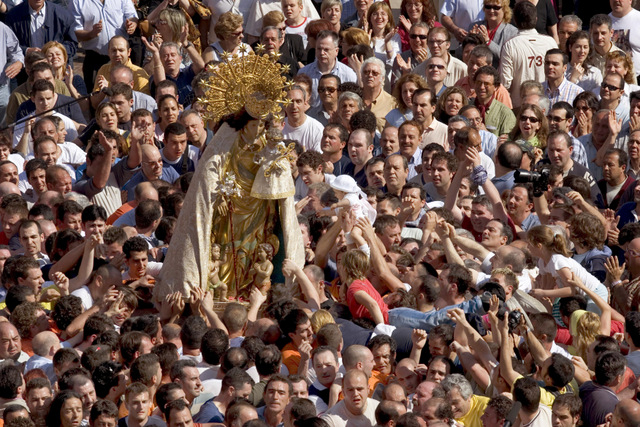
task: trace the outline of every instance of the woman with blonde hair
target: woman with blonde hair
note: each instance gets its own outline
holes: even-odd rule
[[[401,38],[402,51],[410,50],[409,35],[411,27],[419,22],[423,22],[430,28],[441,25],[437,20],[437,13],[432,0],[402,0],[401,4],[398,28],[398,33]]]
[[[390,67],[393,63],[397,54],[401,53],[401,39],[397,31],[391,9],[388,4],[383,1],[374,3],[370,6],[367,15],[367,26],[363,29],[371,34],[371,45],[376,56]]]
[[[438,99],[436,106],[436,111],[435,116],[441,123],[448,124],[449,119],[454,116],[459,114],[460,109],[469,103],[468,99],[464,90],[457,86],[453,86],[446,89]]]
[[[569,352],[574,355],[582,357],[586,361],[588,347],[593,343],[598,335],[610,336],[612,315],[614,314],[624,322],[624,318],[618,313],[613,310],[606,300],[594,292],[585,285],[576,273],[571,273],[569,280],[566,282],[577,291],[586,294],[597,306],[600,312],[600,316],[587,307],[588,311],[582,310],[577,310],[573,312],[570,318],[569,330],[573,340]]]
[[[252,50],[248,44],[242,42],[244,36],[243,29],[243,17],[232,12],[227,12],[221,15],[214,28],[218,41],[208,46],[204,51],[202,56],[205,63],[212,61],[222,61],[223,55],[226,54],[242,56],[248,55]]]
[[[351,27],[344,30],[340,33],[340,41],[341,53],[346,59],[348,50],[352,47],[358,45],[370,45],[371,41],[368,34],[364,30],[355,27]]]
[[[532,228],[527,232],[528,248],[533,256],[539,258],[538,265],[540,273],[530,294],[537,298],[560,298],[574,295],[575,278],[579,278],[589,292],[585,292],[584,289],[578,288],[578,292],[587,296],[588,302],[587,308],[591,311],[602,311],[591,296],[600,296],[605,302],[608,298],[608,292],[606,288],[597,278],[592,275],[577,261],[571,258],[571,254],[567,248],[567,243],[561,233],[547,226],[541,225]],[[556,289],[540,289],[540,283],[555,283]]]
[[[413,119],[412,102],[413,93],[417,90],[422,89],[426,89],[428,86],[425,80],[419,75],[410,73],[402,76],[396,82],[394,86],[392,95],[396,99],[397,107],[390,111],[386,116],[386,126],[398,127],[406,121]]]
[[[181,45],[183,34],[189,34],[189,24],[183,11],[178,9],[166,8],[155,14],[156,10],[149,15],[149,19],[154,25],[156,32],[149,41],[159,47],[165,42],[173,42]],[[147,50],[145,58],[145,63],[144,67],[149,75],[153,75],[153,67],[152,54]],[[191,59],[185,50],[181,46],[180,51],[182,58],[182,64],[188,67],[191,63]],[[200,51],[200,43],[198,42],[196,46],[199,53]],[[152,15],[157,16],[152,20]]]
[[[336,323],[333,317],[329,311],[322,309],[319,310],[315,311],[311,317],[310,321],[313,332],[315,334],[326,324]]]
[[[637,82],[632,58],[623,51],[620,50],[607,53],[605,60],[604,74],[617,73],[624,77],[625,85],[625,92],[627,94],[640,89],[637,85]]]
[[[549,128],[548,121],[543,111],[538,105],[530,104],[524,104],[521,108],[518,117],[518,121],[512,130],[509,135],[509,140],[515,141],[519,139],[522,139],[530,143],[536,148],[543,150],[546,148],[547,137],[549,133]]]
[[[517,35],[518,31],[516,27],[510,24],[512,17],[512,12],[509,0],[484,0],[483,10],[484,10],[485,19],[481,21],[476,22],[471,25],[470,32],[480,35],[494,55],[495,60],[494,67],[497,63],[500,57],[501,49],[504,43]]]
[[[44,45],[41,51],[45,56],[53,68],[53,72],[54,78],[63,81],[67,86],[72,97],[77,99],[88,94],[87,88],[83,79],[80,75],[74,74],[72,66],[67,64],[68,56],[66,49],[62,44],[56,41],[50,41]],[[84,99],[78,103],[83,111],[89,111],[90,103],[88,99]]]

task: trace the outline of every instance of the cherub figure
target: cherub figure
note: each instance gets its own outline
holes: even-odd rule
[[[259,244],[257,251],[258,261],[254,263],[250,271],[250,274],[253,278],[253,285],[256,287],[265,295],[271,286],[271,282],[270,278],[273,271],[273,265],[271,261],[274,255],[274,248],[270,243]]]
[[[271,125],[267,130],[264,137],[266,142],[264,149],[257,154],[254,161],[258,164],[260,164],[260,168],[256,175],[251,191],[251,196],[259,199],[272,200],[284,199],[295,194],[295,184],[292,177],[291,170],[291,158],[295,154],[294,145],[285,146],[282,133],[275,125]]]
[[[211,248],[211,270],[209,276],[210,289],[215,290],[220,288],[219,301],[229,301],[227,297],[228,286],[220,280],[219,274],[220,270],[220,267],[228,261],[228,255],[231,248],[227,247],[222,257],[221,245],[214,243]]]

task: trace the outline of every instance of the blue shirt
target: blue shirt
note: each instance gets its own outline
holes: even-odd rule
[[[191,104],[193,93],[191,83],[195,75],[192,65],[179,71],[178,75],[174,78],[166,74],[166,79],[172,81],[178,86],[179,103],[185,106]],[[156,85],[153,79],[153,75],[150,78],[150,88],[151,96],[155,98]]]
[[[103,27],[98,36],[82,43],[85,50],[91,50],[103,55],[108,55],[108,46],[109,40],[115,36],[121,36],[127,39],[129,38],[126,30],[125,21],[128,19],[138,18],[137,13],[132,1],[126,0],[104,0],[104,4],[101,0],[73,0],[71,3],[71,9],[75,22],[75,26],[74,30],[91,30],[95,24],[102,20]]]
[[[213,398],[203,404],[197,414],[193,418],[194,423],[224,423],[224,414],[221,413],[218,408],[213,401]]]
[[[316,60],[299,70],[298,74],[306,74],[312,79],[312,93],[310,105],[313,107],[317,107],[320,103],[317,90],[319,79],[325,74],[320,71]],[[354,71],[348,66],[340,62],[336,59],[335,65],[329,74],[335,75],[340,78],[341,83],[350,82],[357,82],[357,77]]]
[[[148,181],[147,177],[144,175],[142,171],[139,171],[124,185],[122,189],[128,192],[127,198],[128,202],[134,200],[134,189],[139,183]],[[162,167],[162,174],[160,179],[168,182],[172,184],[176,181],[179,177],[178,173],[171,167]]]
[[[19,43],[18,39],[11,29],[5,24],[0,22],[0,45],[5,47],[4,49],[0,49],[0,70],[3,70],[9,65],[17,61],[24,63],[24,56]],[[0,72],[0,86],[8,84],[9,80],[4,71]]]

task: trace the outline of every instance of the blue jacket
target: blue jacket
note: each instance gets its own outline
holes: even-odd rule
[[[44,24],[45,42],[56,41],[64,45],[67,51],[69,62],[72,62],[77,50],[78,42],[74,30],[75,22],[71,13],[63,7],[47,0],[46,5],[46,11]],[[5,17],[5,23],[11,28],[18,38],[22,50],[26,53],[27,48],[32,47],[30,37],[30,26],[31,18],[29,12],[29,5],[27,1],[16,6],[7,13]]]

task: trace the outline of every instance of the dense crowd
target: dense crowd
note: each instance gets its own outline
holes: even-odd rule
[[[0,189],[0,424],[9,427],[482,427],[640,427],[640,120],[640,13],[629,0],[594,1],[552,0],[402,0],[398,11],[386,1],[360,0],[13,0],[0,2]],[[282,245],[256,241],[251,287],[230,283],[224,265],[239,254],[211,239],[208,284],[160,297],[158,291],[172,240],[182,240],[176,224],[199,221],[185,197],[220,129],[204,103],[222,63],[254,53],[271,55],[290,80],[283,116],[268,123],[267,144],[285,142],[287,160],[283,185],[291,190],[304,247],[305,265],[284,258]]]

